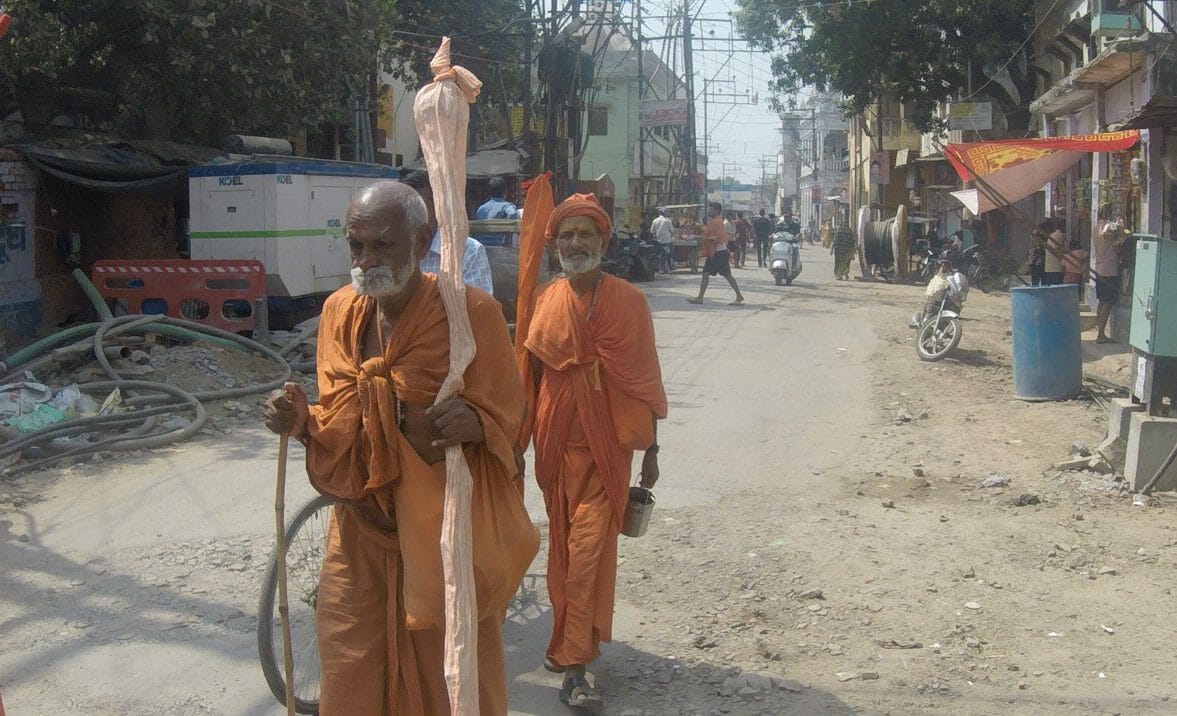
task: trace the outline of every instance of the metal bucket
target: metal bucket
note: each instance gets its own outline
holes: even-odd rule
[[[643,536],[647,530],[656,501],[652,492],[648,489],[636,486],[630,488],[626,509],[623,521],[622,535],[634,538]]]

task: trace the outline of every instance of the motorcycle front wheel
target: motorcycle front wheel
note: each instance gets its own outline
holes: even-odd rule
[[[940,360],[946,356],[959,345],[962,335],[962,325],[958,318],[933,317],[928,320],[917,330],[915,348],[918,355],[922,360],[932,362]]]

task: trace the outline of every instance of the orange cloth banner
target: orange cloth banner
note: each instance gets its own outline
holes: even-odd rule
[[[945,148],[945,155],[965,182],[1036,160],[1060,151],[1097,152],[1111,152],[1129,149],[1139,141],[1139,133],[1136,129],[1118,132],[1038,138],[998,140],[974,143],[950,144]]]
[[[1139,141],[1139,132],[1134,130],[1120,132],[1027,139],[1014,139],[947,145],[944,154],[965,182],[976,181],[976,186],[951,193],[976,216],[997,207],[1014,203],[1034,193],[1074,165],[1085,153],[1122,151],[1131,148]]]

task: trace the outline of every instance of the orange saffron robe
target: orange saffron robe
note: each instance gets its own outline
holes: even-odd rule
[[[322,312],[317,352],[320,401],[310,409],[306,460],[309,479],[318,491],[336,500],[318,593],[317,627],[322,676],[320,706],[323,716],[362,714],[445,714],[450,712],[444,678],[444,585],[440,547],[446,463],[426,464],[399,429],[398,402],[419,407],[432,404],[449,370],[449,329],[435,276],[425,274],[379,357],[361,360],[364,331],[376,318],[375,301],[344,287],[329,297]],[[472,503],[473,551],[479,617],[478,643],[480,708],[483,714],[506,714],[507,698],[501,627],[506,608],[538,548],[538,534],[524,508],[513,448],[523,418],[524,400],[507,329],[499,304],[483,291],[467,288],[467,303],[477,347],[461,396],[478,412],[486,441],[464,448],[474,482]]]
[[[556,665],[591,663],[599,654],[599,642],[610,642],[616,578],[616,551],[629,489],[633,452],[652,445],[654,419],[666,417],[667,406],[655,344],[652,316],[643,292],[610,274],[603,274],[594,295],[577,296],[566,278],[557,279],[539,292],[525,346],[541,365],[538,378],[529,370],[524,377],[535,448],[535,470],[549,517],[549,550],[547,580],[554,618],[553,633],[546,653]]]

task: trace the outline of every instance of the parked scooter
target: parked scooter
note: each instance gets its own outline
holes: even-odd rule
[[[941,264],[946,268],[933,276],[926,290],[926,302],[924,308],[913,316],[909,325],[916,329],[915,350],[921,359],[927,361],[938,361],[950,354],[959,344],[962,337],[962,324],[959,318],[969,290],[968,282],[963,273],[953,269],[946,261]]]
[[[770,248],[768,266],[777,286],[785,284],[791,285],[792,281],[802,272],[802,265],[797,235],[783,231],[772,234],[772,243]]]

